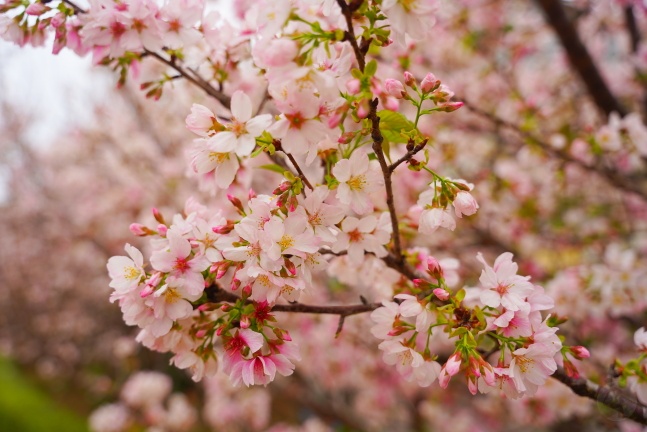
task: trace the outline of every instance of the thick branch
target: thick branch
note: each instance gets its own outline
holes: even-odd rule
[[[578,32],[567,16],[563,6],[561,0],[536,0],[546,16],[547,21],[557,34],[565,50],[570,62],[575,69],[586,86],[595,103],[608,117],[614,111],[624,116],[626,111],[613,95],[601,75],[587,49],[580,38]]]
[[[627,418],[643,424],[647,425],[647,407],[642,405],[634,399],[630,399],[618,389],[610,386],[601,386],[584,378],[572,378],[568,376],[562,368],[558,368],[553,377],[568,386],[575,393],[579,395],[599,402],[617,411]]]
[[[372,148],[376,156],[381,168],[385,184],[386,196],[386,201],[389,211],[391,221],[393,245],[396,263],[400,263],[404,262],[404,258],[402,254],[402,249],[399,228],[399,224],[395,207],[392,185],[392,172],[387,162],[382,148],[383,138],[382,134],[379,128],[380,119],[377,113],[378,100],[374,99],[370,104],[370,111],[368,117],[372,124],[371,135],[373,142]]]

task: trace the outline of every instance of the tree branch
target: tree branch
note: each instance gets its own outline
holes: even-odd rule
[[[592,382],[584,378],[573,378],[568,376],[562,368],[558,368],[552,377],[558,380],[570,388],[575,393],[579,395],[599,402],[617,411],[627,418],[642,424],[647,425],[647,407],[642,405],[634,399],[629,398],[618,389],[607,385],[602,386]]]
[[[572,156],[565,150],[556,148],[538,138],[532,134],[523,130],[520,127],[502,119],[495,115],[484,111],[464,101],[465,106],[471,111],[478,115],[486,118],[498,126],[501,126],[513,131],[523,138],[535,144],[549,155],[575,165],[585,170],[596,174],[602,177],[611,185],[625,192],[631,192],[647,200],[647,191],[640,187],[638,183],[621,175],[615,170],[599,164],[595,165],[590,165]]]
[[[568,18],[562,4],[561,0],[535,0],[545,14],[547,22],[557,34],[570,62],[577,72],[584,83],[598,108],[608,116],[613,112],[617,112],[622,116],[626,115],[626,111],[613,95],[601,75],[586,47],[581,40],[577,31]]]

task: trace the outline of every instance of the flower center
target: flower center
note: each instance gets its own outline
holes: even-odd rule
[[[231,123],[230,128],[231,132],[235,134],[237,138],[247,133],[246,127],[246,123],[242,122],[240,122],[234,119],[235,120]]]
[[[281,248],[282,252],[289,248],[293,246],[294,246],[295,241],[292,237],[287,235],[283,235],[281,239],[278,243]]]
[[[211,161],[215,161],[216,163],[220,164],[229,159],[229,153],[224,153],[210,152],[209,154],[209,158]]]
[[[135,268],[131,266],[124,268],[124,277],[127,279],[133,280],[134,279],[138,279],[140,275],[138,270]]]
[[[531,367],[534,362],[534,360],[521,356],[517,358],[517,364],[522,373],[526,373],[530,367]]]
[[[290,128],[297,129],[301,129],[302,126],[305,120],[302,116],[300,112],[298,112],[294,114],[285,114],[286,119],[288,120],[290,124]]]
[[[185,273],[190,267],[186,259],[187,258],[177,258],[175,264],[174,269],[181,273]]]
[[[176,302],[181,299],[181,295],[178,293],[176,289],[169,287],[165,290],[164,294],[164,298],[165,302],[171,304]]]
[[[360,175],[351,177],[348,181],[347,183],[351,190],[359,191],[363,190],[366,184],[366,176],[363,174]]]
[[[354,242],[353,243],[362,241],[363,239],[363,234],[356,229],[348,233],[349,238],[350,242]]]

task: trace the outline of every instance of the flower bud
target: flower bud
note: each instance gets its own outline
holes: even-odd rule
[[[168,231],[168,227],[167,226],[163,224],[159,224],[157,228],[157,231],[160,236],[165,237],[166,237]]]
[[[449,299],[449,293],[445,290],[441,288],[437,288],[433,290],[433,294],[440,300],[445,301]]]
[[[423,79],[421,83],[421,89],[423,93],[427,93],[431,92],[437,88],[440,84],[440,82],[432,73],[428,73]]]
[[[153,208],[152,210],[155,220],[161,224],[165,224],[164,218],[163,217],[161,213],[157,208]]]
[[[406,85],[412,88],[416,88],[416,82],[415,78],[410,72],[406,71],[404,73],[404,80]]]
[[[448,112],[452,112],[457,110],[463,106],[465,104],[462,102],[448,102],[439,107],[439,111]]]
[[[571,352],[576,359],[581,360],[590,357],[590,353],[587,348],[586,348],[582,346],[573,346],[569,348]]]
[[[391,79],[385,79],[385,87],[387,94],[394,97],[398,99],[402,99],[406,93],[403,84],[399,80]]]
[[[205,329],[201,329],[197,331],[195,335],[196,337],[196,338],[200,339],[204,337],[206,335],[207,331]]]
[[[26,8],[25,12],[27,15],[38,16],[39,16],[46,12],[49,8],[45,5],[43,3],[37,2],[36,3],[32,3]]]
[[[228,199],[237,210],[239,210],[239,212],[244,213],[244,211],[242,203],[239,199],[234,196],[230,194],[226,194]]]
[[[129,231],[130,229],[131,233],[137,236],[146,236],[150,234],[150,230],[143,225],[138,223],[133,223],[129,226]]]
[[[361,82],[357,79],[352,79],[346,83],[346,87],[349,93],[354,95],[355,94],[359,93],[361,86]]]

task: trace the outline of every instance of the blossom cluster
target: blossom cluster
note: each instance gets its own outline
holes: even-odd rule
[[[557,328],[550,324],[550,319],[543,319],[540,311],[552,308],[553,300],[545,294],[543,288],[530,283],[529,278],[517,274],[518,266],[512,260],[512,254],[504,253],[497,258],[493,266],[489,266],[481,255],[477,257],[484,267],[480,279],[481,286],[451,294],[447,289],[442,266],[432,257],[428,258],[427,272],[433,282],[419,280],[417,286],[424,290],[416,296],[408,294],[396,295],[396,302],[386,302],[371,315],[375,325],[372,329],[373,336],[383,340],[379,347],[384,353],[385,362],[397,365],[398,370],[405,379],[426,387],[438,378],[440,387],[446,388],[451,377],[463,370],[471,393],[488,393],[495,389],[501,390],[509,397],[515,399],[525,395],[534,395],[537,390],[557,368],[557,362],[562,362],[562,342],[556,334]],[[455,343],[456,350],[442,365],[436,361],[438,356],[432,353],[432,336],[438,335],[441,330]],[[493,364],[489,362],[490,357],[497,361]]]
[[[245,203],[231,193],[227,197],[236,211],[211,210],[193,201],[169,223],[155,210],[156,228],[132,224],[133,234],[152,237],[148,262],[137,248],[126,244],[127,256],[112,257],[108,262],[113,302],[119,303],[126,324],[140,327],[139,341],[153,350],[174,353],[171,362],[181,369],[191,369],[195,381],[214,374],[219,363],[234,385],[266,385],[278,375],[291,375],[300,356],[297,345],[271,312],[277,304],[298,302],[303,293],[315,291],[317,274],[327,266],[329,256],[343,256],[347,265],[359,268],[370,260],[382,259],[406,278],[391,289],[396,299],[373,311],[373,334],[380,339],[385,363],[394,365],[403,378],[426,387],[437,379],[443,388],[462,369],[472,394],[500,387],[511,398],[534,394],[554,371],[568,352],[583,357],[580,351],[562,346],[555,323],[540,314],[554,304],[528,277],[519,276],[511,254],[505,252],[491,267],[478,255],[484,267],[479,288],[450,291],[441,265],[430,258],[423,277],[412,277],[398,217],[407,214],[420,234],[428,236],[441,227],[454,231],[457,219],[475,214],[479,208],[469,182],[441,176],[429,166],[428,144],[433,137],[420,131],[420,118],[438,112],[452,113],[464,104],[450,100],[455,94],[430,72],[419,83],[411,72],[403,72],[403,82],[369,55],[370,50],[425,37],[433,23],[434,0],[338,3],[317,1],[315,7],[299,1],[260,1],[240,14],[237,28],[214,13],[207,13],[201,0],[170,0],[161,5],[146,0],[92,1],[86,12],[68,2],[57,5],[6,3],[0,29],[1,35],[24,45],[48,28],[55,29],[55,51],[66,45],[80,53],[92,51],[95,61],[119,69],[122,84],[128,75],[137,76],[140,61],[157,59],[180,75],[165,73],[140,85],[155,100],[174,79],[185,78],[217,99],[216,108],[194,103],[185,126],[198,136],[189,151],[191,169],[204,182],[211,182],[216,197],[251,186],[243,173],[254,170],[255,158],[269,158],[266,168],[284,177],[261,195],[250,190]],[[393,178],[404,161],[412,172],[421,172],[427,186],[403,212],[394,205]],[[457,348],[442,366],[431,350],[440,327]]]

